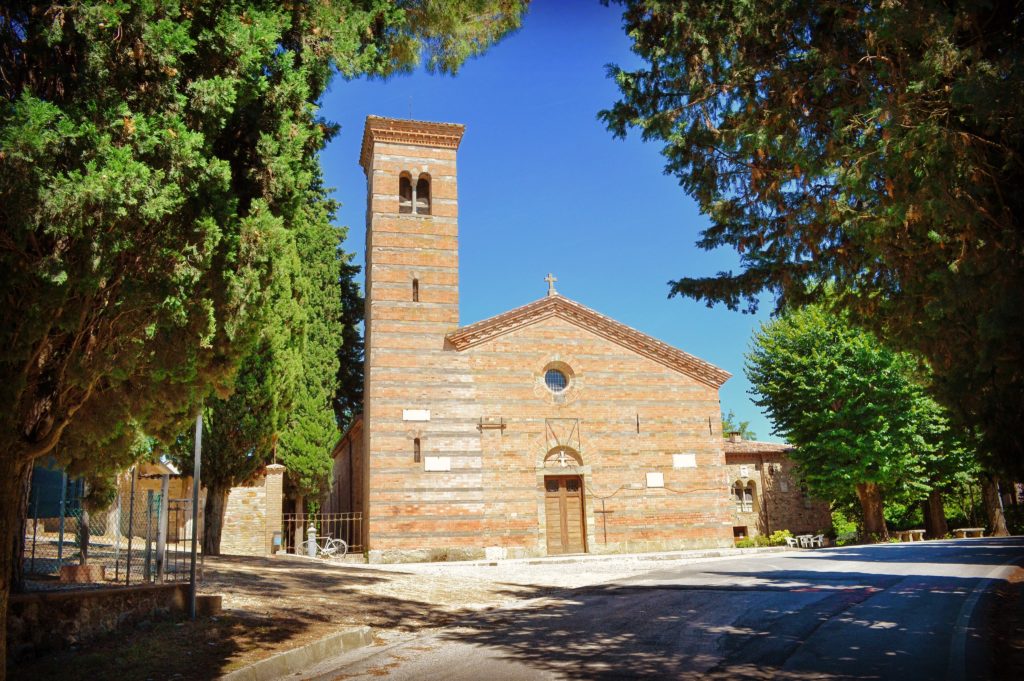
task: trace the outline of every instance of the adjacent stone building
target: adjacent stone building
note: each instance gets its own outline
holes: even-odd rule
[[[459,317],[458,205],[456,155],[464,130],[460,125],[368,117],[360,161],[368,180],[366,248],[366,353],[364,412],[335,448],[334,488],[325,510],[362,512],[362,542],[373,561],[644,551],[732,545],[737,522],[730,484],[735,476],[725,458],[718,391],[729,373],[560,295],[550,274],[546,296],[505,313],[463,327]]]
[[[737,433],[731,433],[724,443],[730,493],[733,503],[733,534],[736,539],[767,535],[779,530],[789,530],[793,535],[826,533],[832,528],[829,503],[811,497],[786,453],[793,449],[791,445],[742,440]]]

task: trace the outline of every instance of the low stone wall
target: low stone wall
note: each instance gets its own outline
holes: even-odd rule
[[[184,611],[187,605],[189,584],[163,584],[132,587],[37,592],[10,595],[7,623],[7,649],[12,661],[46,652],[80,644],[97,637],[145,620],[168,615],[173,611]]]

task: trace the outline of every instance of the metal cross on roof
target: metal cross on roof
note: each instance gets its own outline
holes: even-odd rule
[[[552,273],[548,273],[544,280],[548,283],[549,288],[548,289],[547,296],[552,296],[557,294],[557,291],[555,290],[554,283],[557,279]]]

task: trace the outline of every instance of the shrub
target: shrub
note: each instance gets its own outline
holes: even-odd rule
[[[835,540],[835,546],[844,546],[858,543],[858,535],[856,531],[850,532],[837,533]]]

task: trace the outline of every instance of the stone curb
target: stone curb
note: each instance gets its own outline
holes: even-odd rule
[[[766,547],[703,549],[666,552],[590,554],[583,554],[568,556],[492,559],[479,559],[460,561],[432,561],[376,563],[327,561],[291,554],[275,554],[274,559],[340,567],[348,567],[364,569],[399,569],[403,566],[461,566],[466,567],[524,565],[569,564],[610,561],[627,561],[631,562],[693,560],[736,557],[767,553],[779,553],[789,551],[802,551],[784,546]]]
[[[713,549],[658,553],[622,554],[584,554],[569,556],[558,556],[510,559],[415,563],[419,565],[490,566],[519,565],[555,565],[588,563],[612,561],[627,562],[647,562],[736,557],[760,553],[772,553],[785,551],[787,547],[760,547],[745,549]],[[394,566],[399,567],[405,563],[383,563],[379,564],[369,564],[368,567]]]
[[[573,556],[542,557],[534,558],[466,561],[429,563],[418,563],[422,565],[449,565],[482,566],[516,565],[573,564],[610,561],[645,562],[707,559],[747,556],[753,554],[786,552],[788,547],[757,547],[744,549],[714,549],[656,553],[624,554],[584,554]],[[378,567],[382,565],[401,566],[400,562],[390,564],[373,564],[368,567]]]
[[[324,660],[350,650],[368,645],[372,642],[371,627],[363,626],[341,631],[304,646],[283,652],[229,673],[219,678],[223,681],[273,681],[310,667]]]
[[[713,549],[643,554],[605,554],[595,555],[591,554],[569,557],[558,557],[523,559],[515,561],[530,565],[547,564],[564,564],[594,562],[617,559],[638,562],[734,557],[765,553],[775,553],[787,551],[787,547],[752,547],[744,549]],[[476,565],[493,565],[496,561],[485,561],[476,561]]]

